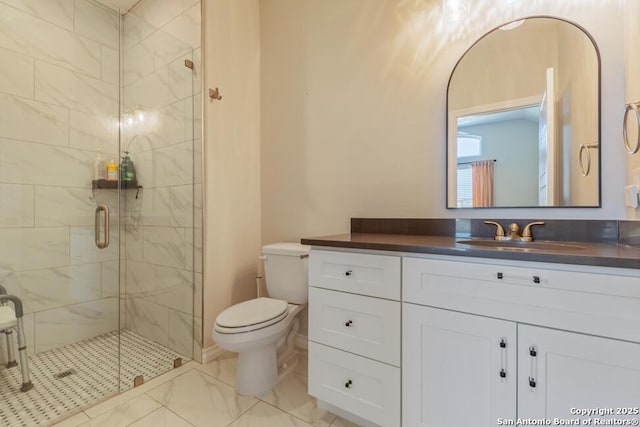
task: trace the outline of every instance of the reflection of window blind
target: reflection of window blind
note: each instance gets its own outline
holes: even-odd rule
[[[458,165],[457,172],[457,207],[472,207],[472,170],[469,164],[465,165]]]
[[[463,132],[459,132],[457,139],[457,158],[473,157],[482,156],[482,136],[478,135],[474,135]]]

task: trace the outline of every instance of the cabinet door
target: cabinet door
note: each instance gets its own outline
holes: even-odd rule
[[[516,323],[404,303],[403,308],[403,427],[458,427],[462,426],[495,427],[499,418],[514,419],[516,411]]]
[[[518,325],[518,418],[575,419],[571,412],[571,408],[638,408],[640,404],[640,344],[633,343],[526,325]],[[638,414],[627,416],[614,414],[603,415],[602,418],[639,419]],[[583,418],[596,418],[591,416]]]

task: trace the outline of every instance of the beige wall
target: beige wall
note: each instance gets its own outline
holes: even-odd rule
[[[219,101],[205,99],[205,183],[204,302],[204,348],[212,345],[211,332],[215,317],[226,307],[255,295],[255,270],[261,242],[260,207],[260,29],[258,0],[205,0],[205,89],[219,86],[223,99]]]
[[[625,103],[636,102],[640,102],[640,55],[637,53],[640,52],[640,2],[633,0],[628,0],[624,2],[625,12],[625,18],[624,27],[625,31],[626,77],[625,81],[626,85],[626,90]],[[627,184],[633,184],[635,181],[633,174],[634,169],[640,168],[640,152],[633,155],[625,154],[627,174],[626,181]],[[627,208],[626,212],[629,219],[640,219],[640,209]],[[630,124],[629,129],[630,142],[635,142],[635,138],[637,134],[635,129],[632,134],[632,127]],[[629,122],[634,123],[633,116],[630,116]]]
[[[526,98],[541,97],[546,88],[546,70],[551,67],[558,68],[558,27],[557,22],[539,19],[525,22],[520,27],[507,31],[496,30],[488,37],[483,38],[468,51],[458,65],[450,83],[448,101],[448,109],[452,111]]]
[[[623,218],[624,155],[621,149],[620,110],[624,93],[624,63],[622,43],[622,14],[618,3],[595,1],[544,1],[511,3],[490,1],[460,2],[470,8],[458,15],[442,9],[441,2],[334,0],[321,1],[263,0],[261,4],[262,65],[262,222],[264,243],[349,231],[349,217],[363,216],[372,217],[459,217]],[[586,28],[599,44],[602,61],[602,145],[607,154],[603,158],[603,209],[513,209],[470,211],[449,211],[445,209],[445,103],[447,79],[459,56],[481,35],[501,23],[518,17],[539,14],[566,18]]]

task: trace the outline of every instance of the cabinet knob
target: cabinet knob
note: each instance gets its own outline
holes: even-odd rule
[[[499,374],[500,377],[502,378],[506,378],[507,375],[505,370],[503,369],[502,368]]]
[[[347,276],[351,276],[353,272],[351,271],[353,270],[349,270],[345,272],[344,275]]]
[[[533,282],[537,284],[539,284],[541,281],[540,277],[538,276],[533,276]]]
[[[346,327],[351,327],[353,323],[353,321],[352,320],[348,320],[345,324]]]
[[[502,272],[498,272],[497,275],[497,279],[503,279],[503,274]]]
[[[345,388],[351,388],[352,385],[352,383],[353,385],[352,380],[348,380],[345,384]]]
[[[536,387],[536,383],[535,379],[530,377],[529,380],[529,385],[531,388],[535,388]]]

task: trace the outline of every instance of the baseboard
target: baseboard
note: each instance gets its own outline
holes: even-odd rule
[[[215,344],[211,346],[206,348],[202,348],[202,364],[205,364],[210,362],[216,359],[221,356],[224,352],[224,350],[217,345]]]
[[[308,337],[304,335],[298,334],[297,334],[295,338],[294,344],[295,348],[300,349],[298,350],[308,351]]]

